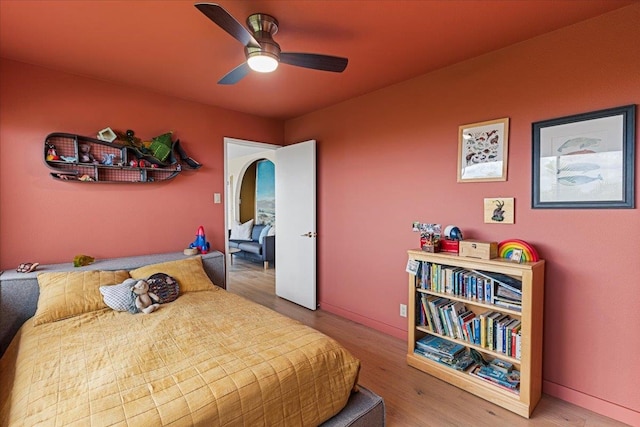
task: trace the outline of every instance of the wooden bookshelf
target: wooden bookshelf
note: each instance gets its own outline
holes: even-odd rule
[[[419,277],[417,282],[415,274],[409,274],[408,331],[408,348],[407,361],[409,365],[520,415],[528,419],[541,397],[542,377],[543,312],[544,292],[544,261],[520,263],[498,258],[489,260],[462,257],[448,253],[429,253],[417,249],[408,251],[409,259],[443,266],[460,267],[469,271],[481,271],[505,274],[522,281],[522,305],[521,310],[507,308],[474,298],[421,288]],[[432,331],[427,324],[420,324],[419,303],[423,295],[430,295],[463,302],[468,309],[476,313],[484,312],[490,310],[506,314],[521,321],[520,359],[479,345]],[[520,373],[520,384],[518,393],[511,392],[471,375],[469,370],[459,371],[414,352],[416,347],[416,341],[429,334],[435,335],[476,350],[481,353],[486,360],[497,358],[511,362]]]

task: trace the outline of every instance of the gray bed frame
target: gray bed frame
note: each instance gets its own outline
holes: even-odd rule
[[[71,263],[44,265],[39,266],[36,271],[29,273],[19,273],[15,271],[6,271],[0,272],[0,357],[4,353],[13,338],[24,322],[35,314],[39,293],[37,274],[44,272],[95,270],[130,270],[146,265],[186,258],[184,254],[180,252],[175,253],[157,254],[98,260],[88,266],[74,268]],[[377,427],[385,425],[385,409],[383,399],[373,392],[360,385],[359,392],[352,394],[345,408],[339,413],[321,425],[324,427],[337,427],[341,426],[360,427]],[[226,289],[225,258],[224,253],[213,251],[207,254],[201,255],[205,271],[214,284]]]

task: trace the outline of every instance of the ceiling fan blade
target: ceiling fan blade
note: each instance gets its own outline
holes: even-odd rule
[[[341,72],[345,69],[348,63],[348,59],[346,58],[325,55],[306,53],[280,53],[280,62],[295,66],[302,67],[324,71]]]
[[[248,30],[223,8],[219,5],[214,3],[196,3],[195,7],[221,28],[244,45],[259,48],[260,44],[258,42]]]
[[[234,84],[238,82],[248,74],[251,70],[246,62],[245,62],[235,68],[228,73],[219,80],[218,84],[226,85],[230,85]]]

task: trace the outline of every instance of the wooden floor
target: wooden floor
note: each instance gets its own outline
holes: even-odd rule
[[[504,409],[408,366],[405,359],[407,349],[406,342],[330,313],[320,310],[314,312],[275,296],[274,269],[264,270],[261,263],[253,263],[237,258],[229,268],[228,290],[268,307],[321,331],[339,341],[362,362],[359,383],[383,397],[386,407],[387,425],[391,427],[400,426],[486,426],[490,427],[509,426],[579,426],[600,427],[625,425],[595,413],[544,394],[531,419],[527,420]]]

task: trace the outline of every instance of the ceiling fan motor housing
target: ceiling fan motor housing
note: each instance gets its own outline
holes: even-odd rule
[[[245,54],[247,59],[253,56],[268,56],[272,57],[279,62],[281,50],[279,44],[274,41],[273,36],[278,32],[278,21],[272,16],[262,13],[257,13],[250,15],[247,19],[247,25],[253,34],[254,38],[260,43],[260,47],[256,47],[249,45],[245,47]]]

